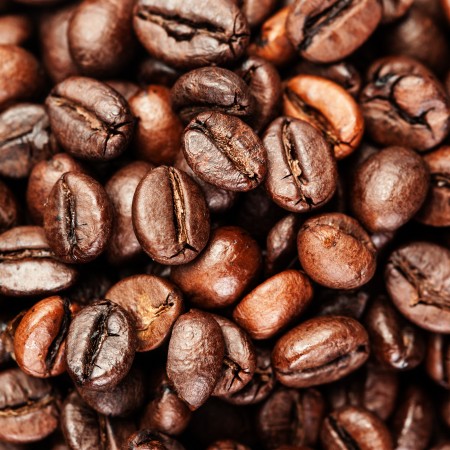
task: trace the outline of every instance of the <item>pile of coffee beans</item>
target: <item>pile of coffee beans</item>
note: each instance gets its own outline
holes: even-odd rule
[[[0,450],[450,450],[450,0],[0,0]]]

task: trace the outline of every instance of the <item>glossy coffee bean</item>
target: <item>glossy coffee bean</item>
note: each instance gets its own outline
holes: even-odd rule
[[[429,377],[444,388],[450,391],[450,341],[447,334],[433,334],[428,335],[427,352],[425,363],[425,368]]]
[[[142,429],[133,434],[129,437],[125,448],[129,450],[184,450],[184,447],[174,439],[164,434],[154,430],[148,429]]]
[[[8,15],[4,15],[0,17],[0,45],[14,45],[21,46],[29,40],[33,32],[33,24],[29,16],[22,14],[10,14]]]
[[[132,364],[136,347],[136,334],[132,317],[120,306],[107,300],[99,300],[82,309],[71,322],[66,343],[66,352],[67,370],[77,387],[105,391],[112,389],[125,378]]]
[[[171,277],[193,304],[199,307],[208,309],[226,307],[238,301],[248,290],[256,280],[261,271],[262,261],[261,251],[258,245],[246,231],[238,227],[220,227],[213,231],[208,244],[199,257],[190,263],[174,267],[171,273]]]
[[[364,122],[361,110],[351,95],[343,88],[334,82],[320,77],[309,75],[298,75],[288,81],[285,85],[283,99],[283,106],[284,114],[306,121],[321,131],[334,150],[334,154],[337,159],[345,158],[357,148],[362,138],[364,130]]]
[[[19,218],[20,217],[19,204],[12,191],[7,185],[0,180],[0,233],[4,232],[18,224]]]
[[[187,4],[181,0],[176,0],[168,3],[164,0],[139,0],[136,4],[134,12],[134,28],[138,38],[150,54],[172,66],[180,68],[191,68],[215,64],[224,65],[238,59],[246,49],[249,39],[249,29],[247,20],[234,2],[230,0],[219,0],[212,5],[206,0],[202,0]]]
[[[255,288],[238,303],[233,312],[233,319],[248,332],[253,339],[266,339],[274,336],[299,317],[308,306],[313,296],[313,289],[308,277],[302,272],[295,270],[286,270],[273,276]]]
[[[49,295],[70,287],[76,282],[78,273],[76,269],[56,260],[55,255],[46,240],[44,230],[40,227],[30,226],[14,227],[0,235],[0,294],[15,297],[42,295]]]
[[[19,369],[9,369],[0,373],[0,407],[2,411],[0,418],[0,440],[15,443],[26,443],[38,441],[53,433],[58,428],[59,409],[57,395],[48,381],[28,376]]]
[[[263,180],[266,174],[266,152],[260,140],[250,127],[243,122],[239,118],[212,111],[200,113],[186,127],[183,139],[183,151],[187,162],[197,176],[217,187],[234,191],[246,191],[256,188]]]
[[[320,207],[331,199],[336,189],[337,177],[336,163],[330,146],[319,130],[304,121],[287,117],[280,117],[270,124],[263,137],[263,143],[267,151],[268,167],[268,172],[265,183],[267,191],[271,199],[280,206],[292,212],[306,212]]]
[[[319,2],[304,0],[296,0],[288,17],[286,23],[287,34],[292,43],[304,58],[319,63],[326,63],[341,60],[352,53],[365,42],[375,29],[382,18],[382,5],[376,0],[365,0],[355,3],[346,1],[330,0]]]
[[[426,165],[421,157],[412,150],[400,147],[389,147],[367,158],[358,168],[354,176],[351,195],[351,205],[355,215],[367,229],[373,232],[384,232],[394,231],[409,221],[421,207],[427,194],[429,185],[429,174]]]
[[[450,251],[443,247],[428,242],[413,242],[395,250],[390,256],[385,271],[385,281],[388,292],[397,309],[408,319],[420,327],[438,333],[450,333],[450,311],[448,307],[450,299]]]
[[[382,23],[390,23],[397,20],[406,14],[415,1],[413,0],[382,0],[383,10]]]
[[[203,405],[212,393],[221,375],[223,362],[225,354],[225,342],[221,328],[212,315],[198,310],[193,310],[179,317],[173,328],[167,355],[167,374],[181,399],[187,403],[190,409],[194,410]]]
[[[125,99],[113,89],[105,84],[91,78],[81,77],[70,77],[55,86],[46,100],[46,104],[52,129],[59,143],[71,155],[84,159],[98,161],[106,161],[117,157],[126,149],[131,140],[134,125],[134,121]]]
[[[44,227],[47,240],[58,258],[69,263],[85,263],[91,261],[100,255],[105,249],[111,234],[113,213],[112,205],[103,187],[91,177],[80,172],[65,172],[54,185],[48,197],[44,213]]]
[[[134,197],[132,209],[133,224],[137,238],[145,252],[157,262],[162,264],[173,265],[187,263],[196,258],[208,242],[210,224],[209,219],[209,213],[201,189],[188,175],[181,171],[172,167],[160,166],[147,174],[138,185]]]
[[[369,355],[369,346],[367,333],[360,323],[353,319],[342,316],[327,316],[310,319],[295,327],[282,336],[275,345],[272,355],[272,360],[277,379],[283,384],[290,387],[308,387],[335,381],[354,371],[366,361]]]
[[[375,249],[368,235],[356,220],[343,214],[337,213],[329,213],[316,216],[306,221],[300,229],[297,240],[298,252],[301,265],[307,274],[315,281],[327,287],[335,289],[354,289],[368,282],[372,277],[375,271]]]

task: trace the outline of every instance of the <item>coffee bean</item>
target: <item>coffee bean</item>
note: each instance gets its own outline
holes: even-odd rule
[[[0,179],[0,233],[4,232],[18,224],[19,218],[20,216],[19,205],[13,193],[9,187],[4,183]]]
[[[413,4],[415,0],[383,0],[381,1],[383,8],[382,23],[390,23],[400,18],[405,15]]]
[[[431,379],[446,389],[450,391],[450,342],[448,335],[440,334],[430,334],[428,339],[427,348],[427,353],[425,362],[425,366],[427,373]]]
[[[174,84],[181,74],[178,70],[157,59],[150,56],[148,56],[139,63],[137,70],[137,79],[141,85],[146,85],[150,84],[159,85],[170,87]]]
[[[11,14],[7,15],[0,16],[0,45],[15,45],[20,46],[26,43],[32,35],[33,29],[33,24],[30,17],[24,14]]]
[[[248,22],[250,27],[253,28],[261,24],[264,20],[270,13],[275,7],[277,3],[276,0],[234,0],[234,2],[240,7]]]
[[[110,80],[106,81],[106,84],[116,90],[123,97],[129,102],[131,98],[135,95],[140,92],[140,87],[136,83],[125,80],[119,79]]]
[[[184,447],[174,439],[164,434],[154,430],[147,429],[143,429],[138,431],[129,437],[126,448],[130,450],[184,450]]]

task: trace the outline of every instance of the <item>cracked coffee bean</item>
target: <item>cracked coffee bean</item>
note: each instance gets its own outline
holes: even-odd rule
[[[115,387],[123,380],[130,370],[134,357],[136,346],[136,333],[131,315],[120,306],[107,300],[99,300],[82,309],[71,322],[66,343],[66,352],[67,370],[77,387],[103,391],[107,391]]]
[[[450,391],[450,340],[448,335],[442,334],[433,334],[428,335],[427,352],[425,363],[425,368],[430,378],[437,383],[446,389]]]
[[[201,188],[185,173],[172,167],[160,166],[147,174],[138,185],[134,197],[132,211],[134,229],[138,240],[146,253],[158,263],[169,265],[185,264],[196,258],[208,242],[210,226],[209,213]]]
[[[105,249],[111,234],[113,214],[112,206],[104,189],[96,180],[80,172],[66,172],[54,185],[48,197],[44,213],[44,227],[47,239],[56,256],[63,261],[70,263],[87,263],[98,257]]]
[[[134,121],[127,103],[123,97],[107,85],[91,78],[81,77],[70,77],[55,86],[46,100],[46,104],[52,129],[59,143],[71,155],[83,159],[95,161],[107,161],[117,157],[125,150],[131,141],[134,125]]]

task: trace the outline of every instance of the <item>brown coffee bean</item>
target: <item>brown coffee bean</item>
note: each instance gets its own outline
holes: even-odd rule
[[[429,335],[427,346],[427,353],[425,363],[425,368],[429,377],[444,388],[450,391],[450,342],[448,335],[440,334],[433,334],[435,333]]]
[[[130,81],[118,79],[108,80],[107,79],[106,84],[116,90],[123,97],[129,102],[132,97],[137,94],[141,90],[138,84]]]
[[[170,87],[174,84],[181,74],[181,72],[158,59],[148,56],[141,60],[138,66],[136,75],[138,82],[142,85],[146,85],[150,84],[159,85]]]
[[[253,28],[261,24],[264,20],[271,12],[275,7],[277,3],[276,0],[236,0],[232,0],[240,7],[248,22],[250,27]]]
[[[15,45],[20,46],[30,39],[33,31],[33,24],[30,17],[24,14],[10,14],[8,15],[4,15],[0,17],[0,45]]]
[[[185,450],[183,446],[175,440],[168,436],[155,430],[148,429],[144,429],[138,431],[130,436],[125,447],[130,450]]]
[[[19,211],[19,205],[11,189],[4,183],[0,179],[0,234],[4,232],[18,224],[20,212]]]
[[[396,20],[405,15],[413,4],[415,0],[382,0],[383,10],[382,23],[390,23]]]

